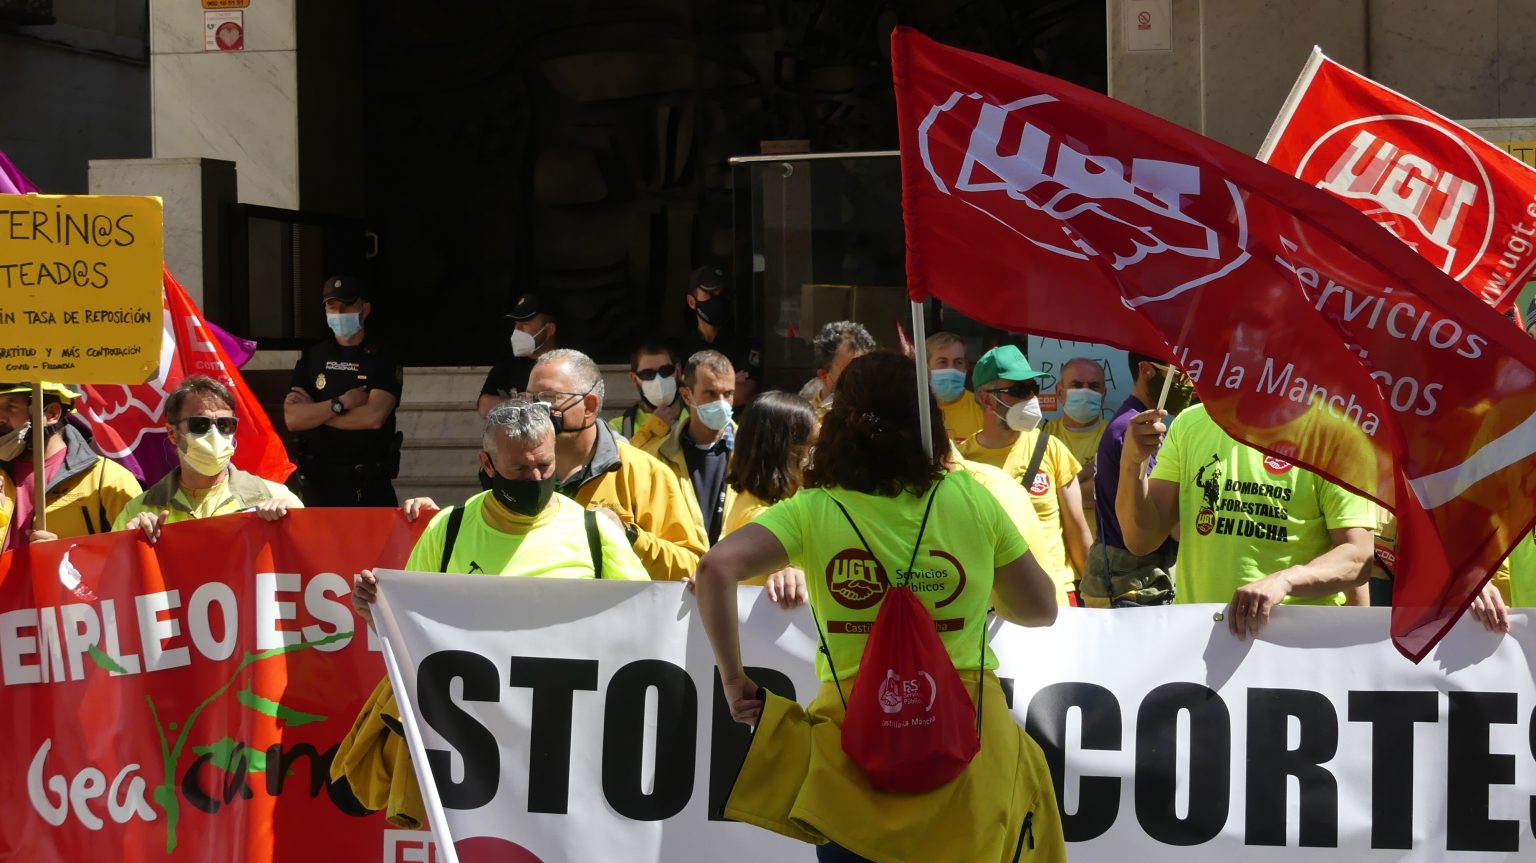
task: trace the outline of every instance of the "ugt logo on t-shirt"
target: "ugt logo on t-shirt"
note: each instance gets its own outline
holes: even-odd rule
[[[1050,492],[1051,486],[1049,475],[1043,472],[1037,472],[1029,488],[1030,494],[1037,496],[1044,496]]]

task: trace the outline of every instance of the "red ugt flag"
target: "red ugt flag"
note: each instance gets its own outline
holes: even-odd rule
[[[1536,171],[1471,131],[1393,91],[1342,66],[1315,49],[1261,149],[1259,158],[1345,201],[1387,229],[1495,309],[1505,311],[1512,305],[1536,262]]]
[[[901,145],[909,288],[914,301],[933,296],[988,325],[1178,357],[1214,419],[1233,435],[1273,455],[1304,465],[1396,510],[1400,526],[1399,566],[1391,632],[1400,651],[1416,661],[1426,655],[1536,516],[1536,345],[1440,270],[1337,198],[1216,142],[1091,91],[981,55],[942,46],[906,28],[895,29],[892,50]]]
[[[236,435],[235,467],[281,483],[295,470],[283,445],[259,403],[192,301],[167,268],[163,275],[164,329],[157,375],[143,385],[84,385],[86,396],[82,412],[91,427],[95,441],[104,454],[117,459],[136,458],[145,473],[146,484],[154,482],[177,463],[166,442],[164,409],[167,396],[189,375],[204,374],[224,384],[236,398],[235,413],[240,419]]]

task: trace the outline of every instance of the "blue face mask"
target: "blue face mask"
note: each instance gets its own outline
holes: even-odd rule
[[[362,330],[360,313],[353,313],[327,313],[326,317],[328,326],[339,339],[348,339]]]
[[[946,403],[954,401],[964,393],[966,382],[966,373],[958,369],[948,368],[930,371],[930,388],[939,401]]]
[[[1063,412],[1071,419],[1080,424],[1087,424],[1101,419],[1103,396],[1098,392],[1085,388],[1069,389],[1064,399]]]
[[[693,410],[703,424],[712,431],[719,431],[726,428],[732,418],[732,406],[729,401],[719,400],[700,405],[696,405]]]

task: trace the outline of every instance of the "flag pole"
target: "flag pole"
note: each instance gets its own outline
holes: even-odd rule
[[[46,530],[45,467],[45,453],[43,391],[40,381],[32,384],[31,405],[31,427],[33,462],[33,530]]]
[[[927,370],[926,328],[923,302],[912,301],[911,305],[912,317],[912,335],[916,368],[916,394],[920,432],[925,453],[930,459],[934,456],[932,440],[932,419],[927,408],[930,402],[929,381]]]

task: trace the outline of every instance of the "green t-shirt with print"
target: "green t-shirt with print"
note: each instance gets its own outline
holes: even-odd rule
[[[1179,413],[1159,451],[1150,478],[1179,483],[1180,544],[1175,569],[1177,603],[1227,603],[1237,588],[1288,567],[1307,563],[1332,548],[1329,529],[1376,527],[1371,503],[1310,472],[1234,440],[1213,421],[1199,404]],[[1323,597],[1287,597],[1287,604],[1343,605],[1342,593]]]
[[[996,668],[997,660],[989,647],[983,652],[983,633],[996,568],[1015,561],[1029,550],[1013,523],[991,494],[967,473],[948,473],[939,483],[910,579],[905,576],[927,502],[927,493],[882,497],[836,488],[805,489],[758,516],[754,523],[771,531],[783,545],[791,562],[805,572],[810,602],[824,633],[839,677],[846,687],[855,675],[868,636],[888,588],[906,583],[933,616],[941,639],[958,669],[975,669],[981,659],[985,668]],[[833,500],[845,507],[876,557],[872,558]],[[832,682],[825,655],[817,654],[817,674],[824,681]]]
[[[481,573],[527,577],[593,578],[594,570],[584,522],[584,507],[572,500],[557,494],[550,500],[554,503],[534,518],[506,515],[505,531],[488,523],[485,510],[490,492],[483,492],[468,499],[447,569],[451,573]],[[604,580],[649,580],[649,575],[630,546],[622,529],[601,516],[597,520],[601,542]],[[436,513],[413,548],[405,568],[417,572],[439,572],[451,509]]]

